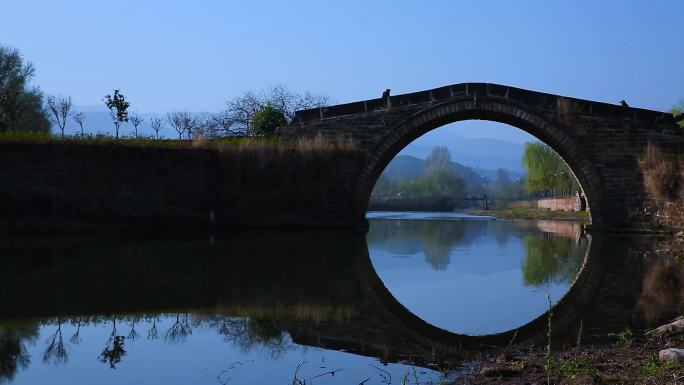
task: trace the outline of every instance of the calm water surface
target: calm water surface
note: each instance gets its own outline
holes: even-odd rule
[[[386,286],[403,305],[427,322],[453,332],[474,335],[491,334],[511,330],[524,324],[544,313],[548,308],[547,293],[555,304],[567,291],[581,267],[588,248],[588,240],[582,233],[579,223],[568,221],[512,221],[445,213],[404,213],[370,212],[369,221],[368,246],[373,265]]]
[[[527,325],[547,310],[547,293],[554,303],[563,298],[554,312],[569,322],[556,328],[561,331],[581,316],[588,333],[607,335],[605,321],[610,321],[609,330],[620,330],[623,319],[633,323],[643,313],[649,321],[666,316],[681,299],[674,294],[682,292],[652,284],[673,270],[654,244],[621,238],[610,242],[584,233],[578,223],[546,221],[505,221],[459,214],[415,213],[369,213],[370,232],[246,232],[218,238],[186,239],[181,238],[63,237],[0,240],[0,384],[291,384],[297,380],[318,384],[374,384],[399,383],[407,375],[423,384],[440,381],[438,368],[458,367],[461,357],[448,346],[481,346],[479,340],[464,340],[460,335],[487,335],[526,326],[527,336],[545,333]],[[578,290],[590,290],[593,303],[583,315],[562,316]],[[585,260],[601,261],[581,270]]]

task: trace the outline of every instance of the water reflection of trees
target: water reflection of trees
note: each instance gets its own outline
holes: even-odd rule
[[[402,255],[408,255],[420,252],[424,254],[427,263],[435,270],[445,270],[449,264],[452,250],[456,244],[468,243],[480,234],[486,225],[485,221],[468,221],[467,225],[464,221],[413,220],[372,220],[367,237],[367,241],[371,249],[378,248],[384,248],[394,253]]]
[[[561,236],[550,232],[539,232],[536,222],[469,220],[393,220],[383,219],[371,221],[367,238],[369,249],[384,249],[399,255],[409,255],[423,252],[427,263],[435,270],[445,270],[450,262],[450,256],[455,248],[467,246],[484,235],[490,235],[500,248],[504,248],[512,237],[523,239],[526,252],[522,267],[524,284],[536,286],[548,283],[569,283],[573,281],[580,269],[588,248],[587,238],[573,238]]]
[[[108,340],[104,348],[99,357],[99,360],[103,363],[109,364],[110,368],[115,369],[117,364],[119,364],[126,354],[124,347],[125,337],[118,334],[116,326],[116,318],[112,318],[112,329]]]
[[[185,314],[182,322],[181,319],[180,314],[177,314],[175,321],[169,329],[165,332],[164,337],[164,341],[171,344],[176,344],[184,342],[188,336],[192,334],[192,329],[188,321],[188,316],[189,315]]]
[[[65,347],[63,339],[62,330],[62,323],[58,321],[58,325],[56,331],[52,335],[48,337],[47,346],[42,359],[44,363],[50,363],[55,364],[66,363],[68,359],[68,354]]]
[[[97,358],[114,370],[119,365],[127,354],[125,342],[139,340],[141,336],[136,329],[139,325],[145,328],[149,343],[162,338],[165,343],[170,344],[184,343],[191,335],[193,327],[214,331],[224,342],[232,344],[245,353],[255,350],[263,351],[273,358],[279,358],[291,348],[292,344],[287,332],[272,319],[228,316],[220,314],[199,314],[179,313],[172,316],[148,315],[133,315],[122,317],[100,316],[77,317],[60,319],[44,319],[40,324],[27,322],[9,327],[0,327],[0,382],[11,382],[18,370],[26,368],[30,362],[30,357],[25,344],[35,342],[40,327],[45,329],[54,328],[49,334],[45,342],[45,349],[42,354],[42,361],[46,364],[66,364],[69,358],[64,339],[65,325],[76,329],[69,340],[75,346],[82,342],[81,329],[111,323],[111,327],[103,349]],[[119,332],[119,325],[125,321],[131,328],[127,331]],[[172,320],[170,326],[160,331],[158,323],[165,323]]]
[[[524,242],[527,254],[524,259],[522,268],[523,272],[523,280],[526,285],[538,286],[549,283],[569,283],[573,281],[581,268],[588,247],[582,238],[579,242],[570,238],[555,235],[551,233],[542,233],[538,235],[525,235]]]
[[[101,353],[99,357],[100,361],[103,363],[109,364],[110,368],[115,369],[117,364],[119,364],[123,358],[126,354],[124,347],[125,336],[113,336],[109,339],[107,344]]]
[[[208,325],[222,335],[225,342],[232,343],[246,353],[258,348],[268,353],[271,358],[279,358],[292,347],[284,331],[276,325],[273,320],[244,317],[211,317],[206,320]]]
[[[80,331],[81,323],[80,318],[77,322],[77,328],[75,332],[70,338],[70,342],[75,345],[79,345],[82,340],[80,336]]]
[[[150,340],[156,340],[160,338],[160,333],[158,328],[156,324],[157,320],[157,317],[153,317],[153,322],[150,328],[147,332],[147,339]]]
[[[31,323],[27,323],[22,325],[0,326],[0,383],[8,383],[12,382],[18,370],[26,368],[30,363],[30,358],[25,344],[35,342],[38,335],[38,325]]]

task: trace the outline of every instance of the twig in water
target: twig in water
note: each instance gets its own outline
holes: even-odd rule
[[[386,377],[382,375],[381,375],[387,384],[390,385],[392,377],[390,373],[372,364],[369,364],[370,366],[383,373],[387,376]]]
[[[370,378],[368,378],[359,383],[359,385],[365,385],[366,382],[370,380]]]
[[[305,383],[298,379],[297,375],[300,368],[305,364],[309,362],[307,361],[302,361],[297,367],[294,374],[293,384],[297,384],[304,385],[304,384]]]
[[[402,376],[401,381],[401,385],[410,385],[409,382],[409,374],[407,370]]]
[[[415,368],[412,368],[412,373],[414,378],[415,384],[416,385],[420,385],[419,382],[417,372]]]
[[[230,377],[226,377],[225,379],[222,379],[221,376],[224,375],[228,374],[227,370],[223,370],[217,375],[217,379],[219,383],[223,385],[227,385],[228,381],[230,381]]]
[[[308,378],[304,380],[304,383],[311,380],[328,375],[330,375],[334,377],[335,373],[340,371],[343,369],[337,369],[335,370],[334,370],[324,373]]]

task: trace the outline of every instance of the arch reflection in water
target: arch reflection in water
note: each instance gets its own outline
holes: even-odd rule
[[[471,335],[493,334],[514,329],[525,324],[543,314],[548,309],[547,294],[556,302],[567,292],[581,267],[588,249],[588,240],[582,235],[580,223],[568,221],[504,221],[458,214],[402,213],[377,213],[369,213],[369,230],[367,240],[372,263],[384,284],[399,302],[416,315],[429,323],[452,332]]]

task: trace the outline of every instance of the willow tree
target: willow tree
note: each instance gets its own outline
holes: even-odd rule
[[[530,193],[535,193],[540,192],[543,196],[571,195],[578,185],[577,181],[570,169],[560,156],[547,145],[540,142],[529,142],[525,144],[522,162],[527,171],[526,189]]]

